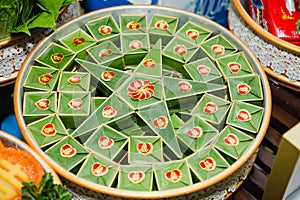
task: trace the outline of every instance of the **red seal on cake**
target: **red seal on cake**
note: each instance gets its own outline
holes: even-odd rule
[[[231,133],[229,134],[223,139],[224,143],[228,145],[229,146],[237,146],[239,144],[239,140],[237,136],[234,134]]]
[[[231,72],[234,73],[238,73],[241,69],[241,65],[238,63],[234,62],[230,62],[229,64],[228,62],[228,66]]]
[[[184,81],[180,81],[178,84],[180,92],[188,92],[192,89],[192,85],[188,82]]]
[[[214,170],[216,166],[216,163],[213,158],[208,157],[206,158],[199,163],[200,167],[205,170],[208,171]]]
[[[220,55],[224,54],[225,50],[225,48],[223,46],[219,45],[214,45],[211,47],[213,51],[216,55]]]
[[[117,113],[117,111],[112,107],[114,106],[106,106],[102,111],[102,116],[107,118],[111,118],[114,117]]]
[[[187,53],[187,49],[185,45],[177,45],[176,47],[175,45],[174,52],[176,52],[178,54],[183,55]]]
[[[161,20],[155,23],[155,27],[158,29],[165,30],[167,30],[169,26],[167,22],[165,20]]]
[[[44,136],[50,137],[55,135],[57,131],[56,130],[54,124],[50,123],[46,124],[45,124],[42,129],[41,132]]]
[[[152,59],[148,59],[146,60],[141,64],[145,67],[150,68],[154,68],[156,65],[155,61]]]
[[[99,57],[103,58],[109,56],[113,54],[113,51],[110,49],[102,49],[99,53]]]
[[[186,31],[186,35],[193,40],[196,40],[199,36],[199,32],[197,30],[193,29],[190,29]]]
[[[102,176],[104,175],[109,171],[107,166],[102,164],[98,162],[97,162],[93,164],[92,169],[92,173],[96,176]]]
[[[77,109],[75,110],[81,109],[82,105],[82,99],[80,98],[77,98],[73,99],[68,103],[69,107],[73,108],[71,109]]]
[[[68,79],[68,81],[69,83],[75,85],[79,84],[81,80],[81,77],[79,75],[75,75],[71,77]]]
[[[167,179],[168,180],[171,182],[176,183],[180,181],[182,177],[182,172],[178,169],[174,169],[174,170],[166,172],[165,175],[165,176]]]
[[[143,47],[143,43],[139,40],[132,40],[129,45],[129,48],[133,50],[135,50],[139,49]]]
[[[100,148],[104,149],[108,149],[112,147],[114,144],[114,140],[106,136],[102,136],[99,138],[99,142],[98,140]]]
[[[216,112],[217,112],[218,108],[218,106],[213,102],[210,102],[206,103],[205,107],[203,109],[204,112],[208,114],[212,114]]]
[[[102,25],[102,27],[101,25],[98,31],[101,35],[107,35],[111,33],[112,33],[112,28],[111,27],[106,25]]]
[[[72,43],[76,46],[77,46],[85,42],[85,39],[81,37],[76,37],[72,39]]]
[[[128,178],[131,182],[136,184],[141,182],[143,181],[145,177],[145,173],[141,171],[132,171],[128,173]]]
[[[61,53],[57,53],[50,56],[52,62],[56,64],[61,62],[63,60],[64,56],[65,55]]]
[[[60,152],[61,156],[68,158],[75,156],[77,152],[76,148],[74,148],[69,144],[65,144],[61,147]]]
[[[137,149],[139,153],[143,155],[147,155],[151,153],[153,149],[153,145],[151,143],[145,142],[141,142],[137,144]]]
[[[46,85],[47,84],[52,80],[53,76],[50,74],[44,74],[38,77],[38,81],[42,84]]]
[[[251,120],[251,115],[247,110],[243,109],[239,110],[239,111],[237,115],[237,118],[239,121],[246,122]]]
[[[43,110],[47,110],[49,107],[50,100],[46,99],[40,99],[40,100],[35,103],[35,104],[39,109]]]
[[[192,129],[188,130],[187,134],[191,137],[194,138],[198,138],[202,136],[203,132],[201,128],[197,126],[198,127],[193,127]]]
[[[135,21],[132,21],[127,24],[127,28],[131,30],[137,30],[141,28],[139,27],[141,27],[139,23]]]
[[[251,90],[251,88],[248,84],[244,83],[241,83],[237,85],[237,88],[238,92],[240,95],[244,95],[248,94]]]
[[[168,118],[164,116],[161,116],[153,120],[153,125],[158,128],[161,129],[165,129],[167,127],[168,123]]]
[[[199,65],[197,68],[198,72],[203,76],[208,76],[210,74],[211,70],[208,66],[204,65]]]
[[[111,71],[105,71],[101,73],[101,79],[105,81],[110,81],[115,75],[115,73]]]

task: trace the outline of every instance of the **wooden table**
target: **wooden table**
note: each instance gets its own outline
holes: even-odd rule
[[[278,85],[274,82],[270,82],[271,89],[272,95],[272,114],[269,128],[263,141],[260,146],[257,158],[254,166],[249,174],[247,178],[240,187],[229,199],[232,200],[252,200],[261,199],[275,158],[282,135],[300,121],[300,93],[290,90]]]

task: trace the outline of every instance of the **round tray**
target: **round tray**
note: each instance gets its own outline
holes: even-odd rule
[[[236,35],[249,46],[249,47],[260,61],[270,79],[288,88],[298,91],[300,91],[300,76],[299,78],[300,70],[299,63],[300,51],[300,47],[298,46],[283,40],[273,35],[264,29],[253,20],[249,15],[247,11],[247,0],[232,0],[229,6],[229,20],[230,28],[233,32]]]
[[[10,147],[24,150],[34,156],[34,158],[38,161],[45,171],[46,173],[49,172],[53,175],[54,182],[57,184],[62,184],[60,179],[59,177],[53,169],[43,160],[41,156],[36,153],[32,148],[22,141],[15,137],[7,133],[0,130],[0,139],[4,145],[6,147]]]
[[[14,97],[15,111],[18,123],[22,133],[27,142],[48,161],[57,172],[67,180],[63,182],[77,194],[78,199],[83,198],[82,196],[87,195],[96,199],[103,198],[107,195],[124,198],[138,198],[149,199],[166,198],[182,196],[187,199],[193,198],[197,199],[210,198],[221,199],[233,192],[243,179],[247,177],[250,168],[254,163],[256,152],[267,130],[271,114],[271,100],[270,89],[267,78],[260,64],[249,48],[229,31],[216,23],[206,18],[186,11],[157,6],[134,6],[121,6],[95,11],[84,15],[65,24],[56,32],[38,43],[23,64],[16,82]],[[117,22],[119,15],[145,15],[149,21],[153,16],[165,15],[164,16],[178,19],[178,28],[182,27],[185,23],[190,22],[212,31],[212,36],[222,35],[241,52],[243,52],[253,69],[253,73],[258,75],[260,79],[260,83],[262,87],[263,99],[260,101],[263,112],[261,124],[257,133],[253,134],[253,140],[242,156],[222,172],[208,179],[190,185],[183,188],[178,188],[155,191],[134,191],[114,188],[100,185],[82,178],[65,169],[46,154],[34,138],[25,122],[23,115],[24,88],[23,87],[27,76],[32,66],[37,66],[36,60],[40,54],[47,46],[57,42],[63,37],[68,35],[76,30],[80,28],[86,31],[85,24],[94,20],[102,19],[108,16],[113,17]],[[102,113],[103,117],[98,118],[100,119],[108,115]],[[92,194],[90,190],[97,192]],[[79,186],[83,186],[85,188],[78,188]],[[161,126],[158,128],[166,128]],[[155,119],[152,123],[155,124]],[[106,43],[99,43],[104,45]]]

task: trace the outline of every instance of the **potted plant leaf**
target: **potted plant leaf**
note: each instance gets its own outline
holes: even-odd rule
[[[34,29],[39,28],[51,28],[55,29],[55,22],[58,18],[59,14],[63,7],[70,4],[77,0],[53,0],[49,1],[45,0],[1,0],[0,7],[0,15],[1,19],[0,24],[0,39],[9,37],[14,34],[19,33],[24,33],[28,35],[32,34]]]

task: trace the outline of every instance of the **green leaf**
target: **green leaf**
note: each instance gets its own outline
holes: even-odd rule
[[[57,20],[60,11],[63,6],[70,4],[78,0],[0,0],[0,38],[4,38],[10,36],[11,33],[18,33],[22,32],[31,35],[31,30],[37,28],[50,28],[55,29],[55,21]]]
[[[298,34],[300,34],[300,20],[297,20],[296,23],[296,29]]]
[[[44,13],[40,13],[33,21],[32,19],[32,22],[28,24],[28,28],[31,29],[38,27],[41,28],[54,28],[55,26],[55,16],[49,13],[43,12]]]
[[[35,200],[36,195],[37,191],[37,189],[36,185],[32,182],[25,182],[23,183],[22,192],[22,199],[25,200]]]
[[[70,200],[74,197],[71,195],[66,187],[58,184],[54,184],[53,180],[53,176],[49,173],[45,173],[42,178],[38,187],[32,182],[23,182],[22,193],[22,200],[37,200],[35,199],[42,200],[58,200],[56,199],[63,200]]]
[[[55,20],[58,16],[59,11],[63,4],[64,0],[54,0],[56,1],[50,0],[52,1],[46,0],[38,0],[38,3],[40,7],[44,8],[47,12],[55,17]]]
[[[74,0],[64,0],[62,5],[68,5],[74,2]],[[81,1],[83,0],[78,0]]]

